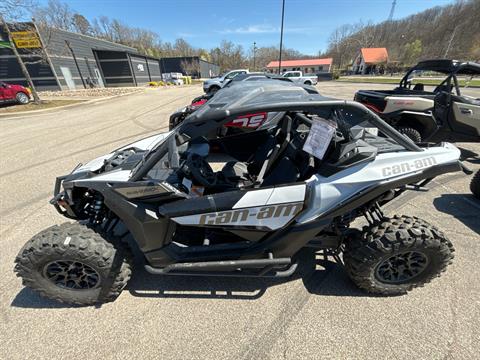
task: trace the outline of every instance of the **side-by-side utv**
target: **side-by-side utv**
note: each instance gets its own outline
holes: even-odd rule
[[[34,236],[18,253],[15,269],[25,285],[52,299],[68,303],[85,305],[114,300],[128,283],[132,269],[129,253],[141,253],[146,271],[156,275],[262,277],[289,277],[295,273],[302,258],[297,256],[301,250],[324,251],[338,258],[342,255],[345,268],[354,283],[366,291],[385,295],[402,294],[439,276],[453,259],[453,246],[441,230],[418,218],[405,215],[385,216],[381,207],[410,190],[422,190],[429,181],[438,175],[461,170],[460,151],[449,142],[423,149],[395,130],[362,104],[326,98],[291,83],[256,82],[222,90],[172,131],[137,141],[77,167],[69,174],[57,178],[52,203],[59,213],[72,221],[51,227]],[[279,113],[282,117],[273,124],[258,130],[225,135],[219,130],[234,119],[251,113]],[[217,171],[213,171],[210,143],[224,143],[222,154],[215,153]],[[369,225],[358,230],[351,224],[358,218],[365,218]],[[243,142],[243,147],[228,145]]]
[[[480,142],[480,99],[462,93],[459,77],[468,84],[474,77],[480,77],[480,64],[472,62],[462,62],[442,59],[422,61],[408,71],[400,82],[398,87],[392,90],[359,90],[355,95],[355,100],[362,103],[378,114],[381,118],[417,143],[422,142],[456,141],[463,142]],[[438,78],[431,78],[432,74],[440,75],[444,79],[432,91],[426,90],[424,82],[428,84]],[[416,73],[423,73],[421,77],[414,78]],[[412,87],[413,79],[417,82]]]

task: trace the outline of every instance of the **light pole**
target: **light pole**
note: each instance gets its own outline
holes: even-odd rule
[[[256,42],[254,42],[253,45],[253,70],[257,69],[256,68]]]
[[[279,67],[278,69],[280,75],[281,73],[281,66],[282,54],[283,36],[284,18],[284,12],[285,4],[285,0],[282,0],[282,10],[281,29],[280,44],[279,63]]]

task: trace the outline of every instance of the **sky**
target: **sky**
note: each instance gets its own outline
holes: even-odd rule
[[[173,42],[176,38],[182,37],[193,46],[211,49],[225,39],[241,45],[248,51],[256,41],[256,46],[279,46],[282,0],[66,0],[68,6],[90,19],[103,15],[118,19],[131,26],[144,28],[158,33],[161,40]],[[388,18],[393,0],[286,0],[285,9],[284,38],[284,46],[298,50],[304,54],[315,55],[327,48],[329,35],[335,28],[344,24],[371,21],[375,23],[382,22]],[[432,7],[452,3],[452,0],[397,0],[393,19],[399,19]],[[49,0],[39,0],[40,5]]]

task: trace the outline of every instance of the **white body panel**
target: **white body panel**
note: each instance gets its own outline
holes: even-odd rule
[[[431,167],[441,165],[445,165],[457,162],[460,156],[460,151],[453,145],[445,142],[442,146],[425,149],[422,153],[414,152],[389,153],[377,155],[375,161],[354,166],[328,177],[324,177],[317,174],[307,181],[314,193],[314,201],[310,201],[308,209],[300,215],[298,221],[302,223],[307,222],[318,216],[331,210],[360,192],[366,189],[379,184],[396,180],[413,175]]]
[[[400,110],[404,110],[423,111],[433,108],[434,104],[433,99],[429,99],[418,97],[413,97],[389,96],[385,98],[386,102],[386,106],[383,113],[389,113]]]
[[[182,225],[229,226],[235,226],[260,227],[275,230],[284,226],[290,221],[303,209],[306,191],[306,184],[299,184],[291,186],[282,186],[273,188],[247,191],[233,207],[229,210],[184,216],[173,218],[172,220]]]

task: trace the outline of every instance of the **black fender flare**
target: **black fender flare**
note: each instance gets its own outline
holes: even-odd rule
[[[423,139],[427,139],[437,132],[439,127],[434,115],[430,112],[404,111],[401,111],[396,114],[396,120],[394,124],[396,128],[405,127],[410,127],[415,129],[421,133]]]

